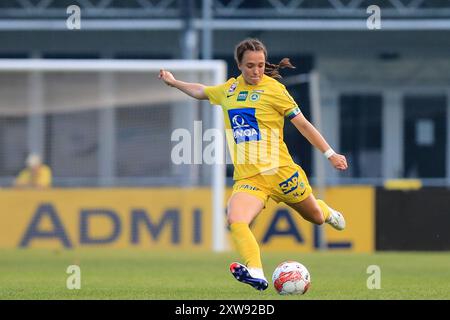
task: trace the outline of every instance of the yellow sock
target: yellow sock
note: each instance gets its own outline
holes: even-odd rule
[[[235,244],[237,250],[243,260],[245,265],[249,267],[256,268],[262,268],[259,245],[256,240],[247,223],[238,222],[230,224],[231,234],[232,238]]]
[[[330,209],[329,208],[325,202],[319,199],[317,201],[323,213],[325,221],[327,221],[331,213]]]

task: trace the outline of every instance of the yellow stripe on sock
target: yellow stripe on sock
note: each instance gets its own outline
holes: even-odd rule
[[[243,223],[237,222],[230,225],[232,239],[238,252],[242,258],[246,266],[254,268],[262,268],[259,245],[256,240],[247,223]]]

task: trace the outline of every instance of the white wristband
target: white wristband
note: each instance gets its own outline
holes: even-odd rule
[[[328,159],[335,154],[337,153],[331,148],[328,149],[328,150],[323,153],[326,158]]]

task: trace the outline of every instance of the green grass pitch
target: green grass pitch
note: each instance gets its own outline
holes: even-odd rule
[[[285,260],[295,260],[304,264],[310,270],[312,281],[312,288],[304,296],[281,296],[276,293],[272,285],[264,292],[259,292],[247,285],[237,282],[229,272],[228,267],[231,262],[236,260],[236,252],[221,253],[137,250],[107,250],[103,249],[79,250],[39,250],[35,249],[15,250],[1,249],[0,254],[0,299],[151,299],[170,300],[174,299],[191,300],[230,300],[250,299],[254,300],[297,299],[353,299],[450,299],[450,256],[449,252],[437,253],[401,253],[397,252],[365,254],[322,252],[304,254],[292,252],[263,252],[263,261],[268,280],[277,264]],[[70,290],[66,288],[66,280],[70,275],[66,273],[67,266],[75,264],[81,267],[81,290]],[[381,289],[368,289],[366,284],[369,276],[366,269],[371,265],[378,265],[381,270]]]

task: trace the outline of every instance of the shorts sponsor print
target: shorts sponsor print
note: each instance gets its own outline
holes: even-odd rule
[[[269,175],[265,174],[260,174],[247,178],[236,181],[233,187],[233,194],[239,192],[243,192],[254,195],[260,199],[266,204],[269,197],[278,203],[280,202],[289,203],[295,203],[300,202],[307,198],[312,193],[312,189],[302,168],[296,165],[280,167],[274,174]]]

